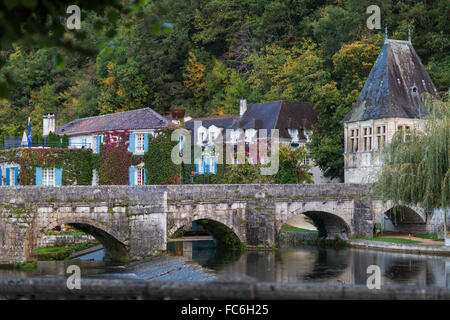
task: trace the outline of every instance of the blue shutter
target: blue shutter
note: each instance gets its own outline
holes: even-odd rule
[[[217,157],[215,157],[214,160],[214,173],[217,173]]]
[[[62,186],[62,168],[55,168],[55,185],[58,186]]]
[[[199,173],[199,160],[197,157],[195,160],[195,169],[196,173]]]
[[[129,152],[134,153],[135,151],[135,134],[133,133],[132,132],[129,136]]]
[[[206,173],[206,163],[205,158],[202,158],[202,161],[203,173]]]
[[[134,167],[132,166],[130,167],[129,168],[129,183],[132,187],[134,184]]]
[[[100,153],[101,137],[99,134],[97,137],[97,153]]]
[[[146,173],[147,169],[144,168],[144,184],[145,186],[147,181],[146,177]]]
[[[19,168],[17,167],[14,168],[15,173],[14,177],[15,176],[14,186],[15,184],[16,186],[20,184],[18,182],[18,178]]]
[[[147,152],[148,151],[149,135],[148,133],[144,133],[144,152]]]
[[[180,151],[183,155],[184,151],[183,153],[184,147],[184,136],[180,136]]]
[[[205,158],[206,166],[205,174],[206,173],[210,173],[210,158]]]
[[[2,170],[0,167],[0,187],[2,184]]]
[[[35,184],[38,186],[42,186],[42,168],[40,167],[36,167]]]
[[[6,168],[6,185],[9,186],[10,184],[10,168]]]

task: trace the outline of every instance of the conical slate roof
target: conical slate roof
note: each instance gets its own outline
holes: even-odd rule
[[[420,101],[420,96],[426,92],[439,99],[441,99],[431,79],[420,60],[412,45],[409,41],[393,40],[386,40],[376,61],[369,75],[354,107],[344,118],[343,122],[351,122],[393,117],[410,118],[419,118],[423,116],[425,112],[423,106]]]

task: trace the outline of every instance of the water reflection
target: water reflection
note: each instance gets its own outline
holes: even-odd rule
[[[408,285],[450,287],[450,257],[431,256],[385,252],[372,250],[354,249],[344,249],[340,250],[311,247],[306,246],[299,248],[281,249],[274,251],[248,251],[244,253],[234,250],[215,250],[213,241],[198,241],[186,243],[173,243],[168,246],[169,251],[177,255],[181,255],[209,269],[215,270],[218,275],[237,272],[251,276],[261,281],[280,282],[305,282],[359,284],[365,285],[368,277],[367,270],[368,265],[378,265],[381,270],[382,278],[381,285]]]
[[[213,241],[202,241],[188,242],[169,242],[168,249],[171,253],[185,258],[215,272],[218,276],[230,273],[243,273],[261,281],[276,282],[301,282],[358,284],[365,285],[368,277],[367,270],[368,265],[376,265],[380,267],[382,276],[381,285],[406,285],[433,286],[450,288],[450,257],[405,254],[359,249],[348,249],[336,250],[305,246],[300,248],[281,249],[274,251],[247,251],[243,253],[237,250],[223,249],[216,249]],[[66,261],[38,261],[37,269],[30,271],[19,271],[8,269],[0,269],[0,277],[66,277],[65,271],[69,265],[75,264],[79,266],[84,276],[95,277],[103,277],[110,275],[122,277],[127,276],[127,267],[101,261],[103,254],[101,250],[82,257],[78,260]],[[142,273],[153,271],[143,263],[141,268],[149,268],[149,270],[138,270]]]

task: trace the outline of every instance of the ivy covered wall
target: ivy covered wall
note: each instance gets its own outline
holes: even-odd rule
[[[35,177],[36,167],[49,168],[55,167],[62,168],[62,185],[91,185],[92,181],[93,170],[98,164],[98,155],[94,154],[91,149],[68,149],[52,148],[32,149],[24,148],[22,149],[16,149],[0,151],[0,157],[11,163],[15,163],[20,165],[19,176],[19,185],[35,185]]]
[[[176,141],[171,141],[171,136],[174,128],[167,128],[160,131],[159,130],[155,136],[149,135],[149,143],[148,150],[144,155],[144,163],[147,179],[147,184],[180,184],[182,175],[181,172],[181,165],[174,164],[171,158],[172,149],[177,146],[178,142]]]

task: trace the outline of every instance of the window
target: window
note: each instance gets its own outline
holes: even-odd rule
[[[376,129],[376,134],[377,144],[378,148],[382,147],[384,144],[386,140],[386,126],[384,125],[382,126],[377,126]]]
[[[144,171],[146,169],[142,168],[136,168],[136,185],[143,185],[145,184]]]
[[[304,165],[310,165],[311,163],[311,161],[309,157],[306,157],[304,160]]]
[[[372,128],[363,128],[363,144],[364,150],[365,152],[373,150],[372,149]]]
[[[15,168],[11,168],[9,171],[9,172],[10,178],[9,176],[10,185],[15,185]]]
[[[137,134],[136,135],[136,152],[144,152],[145,150],[145,137],[143,133],[139,133]]]
[[[359,129],[351,129],[350,142],[350,152],[358,152],[359,142]]]
[[[42,171],[42,185],[45,186],[55,186],[55,168],[43,168]]]
[[[403,140],[405,141],[409,139],[411,137],[410,126],[405,126],[402,125],[398,126],[398,131],[400,131],[404,130],[403,133]]]
[[[291,141],[295,142],[299,141],[299,133],[298,129],[291,129],[287,128],[288,132],[291,137]]]

